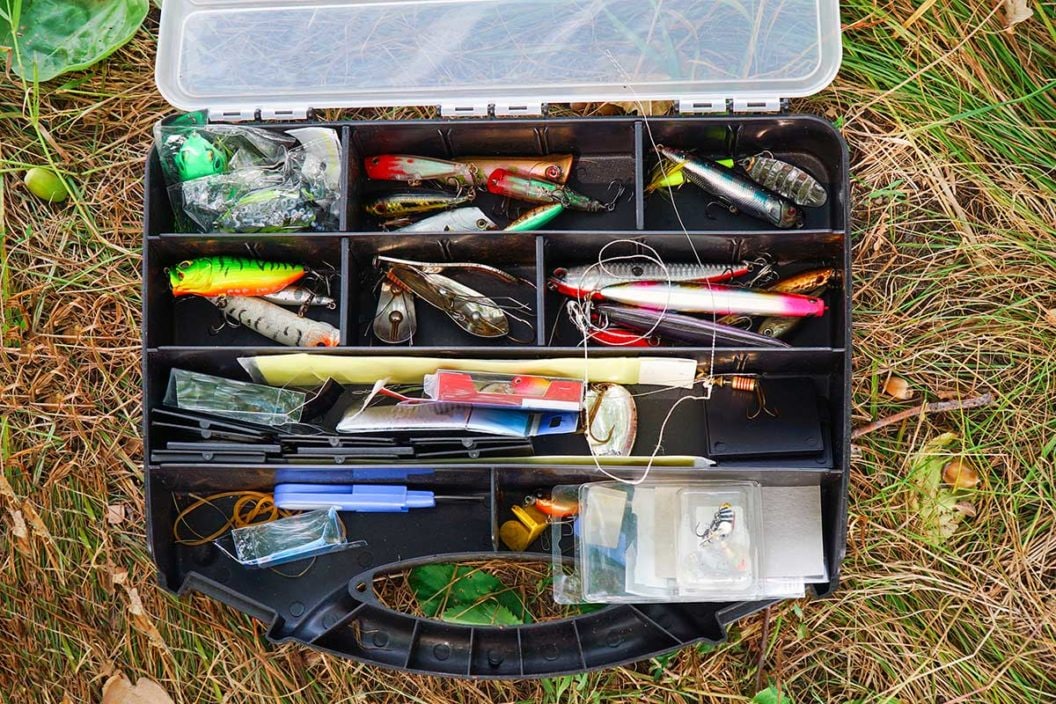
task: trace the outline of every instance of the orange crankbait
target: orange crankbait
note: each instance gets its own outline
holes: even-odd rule
[[[555,499],[536,496],[528,496],[525,500],[525,504],[533,507],[549,517],[555,519],[561,519],[573,516],[578,513],[578,506],[577,502],[554,500]]]
[[[298,281],[308,273],[308,268],[302,265],[264,261],[238,257],[220,255],[182,261],[174,267],[166,269],[173,295],[178,296],[194,294],[207,297],[230,295],[259,296],[273,294]]]

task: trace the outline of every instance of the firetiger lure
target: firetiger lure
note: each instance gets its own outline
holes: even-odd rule
[[[173,295],[180,296],[194,294],[207,297],[230,295],[262,296],[276,293],[300,280],[310,271],[303,265],[274,262],[224,255],[218,255],[183,261],[166,270]]]
[[[732,208],[768,222],[777,227],[786,229],[803,225],[803,216],[799,208],[787,199],[770,191],[735,171],[693,156],[686,152],[661,146],[657,148],[661,156],[677,166],[681,166],[687,180],[711,194]]]
[[[751,178],[764,187],[790,200],[799,206],[816,207],[824,206],[827,201],[827,193],[824,187],[812,176],[804,170],[784,161],[775,158],[759,155],[739,159],[738,163]]]
[[[564,295],[577,298],[587,297],[608,286],[624,283],[639,282],[722,282],[747,274],[751,268],[749,262],[744,261],[734,264],[706,263],[702,264],[674,263],[664,266],[647,262],[617,262],[556,269],[549,281],[550,287]]]
[[[458,207],[474,200],[476,192],[472,189],[467,189],[459,193],[450,193],[443,191],[422,189],[395,192],[386,194],[368,202],[365,206],[366,212],[379,217],[400,217],[416,213],[421,213]]]
[[[456,162],[475,167],[478,177],[477,186],[486,187],[487,180],[491,173],[500,169],[529,178],[541,179],[560,184],[566,183],[571,171],[573,156],[569,154],[532,157],[484,157],[480,156],[462,157],[455,159]]]
[[[636,307],[687,313],[711,313],[721,315],[733,314],[767,316],[809,317],[823,315],[826,308],[823,300],[796,294],[765,292],[716,284],[642,282],[611,285],[597,291],[597,298]]]
[[[590,212],[600,212],[614,209],[615,201],[608,205],[576,192],[563,185],[539,179],[527,178],[503,169],[497,169],[488,176],[487,189],[491,193],[516,200],[542,204],[558,203],[569,209]]]
[[[338,329],[327,323],[300,317],[294,313],[259,298],[229,295],[208,299],[228,318],[280,344],[297,347],[333,347],[339,344],[340,334]]]
[[[476,166],[469,164],[425,157],[406,155],[387,155],[368,156],[364,160],[364,168],[369,178],[377,180],[404,181],[412,185],[418,185],[425,181],[434,181],[457,187],[471,187],[483,180]]]

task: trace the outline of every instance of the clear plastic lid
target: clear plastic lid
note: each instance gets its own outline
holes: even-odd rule
[[[155,78],[160,92],[179,109],[291,109],[480,103],[550,102],[716,98],[782,98],[809,95],[825,87],[835,75],[842,57],[838,0],[303,0],[164,0]]]

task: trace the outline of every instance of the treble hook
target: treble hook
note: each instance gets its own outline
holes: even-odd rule
[[[615,179],[609,182],[607,193],[611,193],[615,185],[616,189],[616,194],[611,200],[606,203],[605,207],[606,211],[611,212],[615,210],[617,203],[627,190],[626,185]]]
[[[776,418],[778,413],[767,406],[766,399],[761,382],[757,380],[755,385],[756,403],[756,408],[754,412],[748,413],[747,417],[750,421],[755,419],[764,413],[771,417]]]
[[[717,219],[708,212],[713,207],[718,207],[734,215],[738,214],[738,209],[734,206],[724,202],[716,200],[717,201],[711,201],[705,205],[704,212],[706,217],[713,220]]]

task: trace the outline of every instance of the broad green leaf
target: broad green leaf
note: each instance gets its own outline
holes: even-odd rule
[[[751,704],[793,704],[792,700],[786,691],[782,689],[779,694],[778,688],[772,684],[765,689],[757,693],[751,700]]]
[[[430,617],[454,609],[471,607],[489,600],[500,605],[519,619],[518,623],[531,621],[520,597],[492,575],[473,566],[439,563],[413,568],[407,578],[423,612]]]
[[[47,81],[62,73],[86,69],[110,55],[130,40],[144,20],[149,9],[149,0],[0,0],[0,13],[5,19],[0,20],[0,46],[12,52],[14,72],[28,80]]]
[[[458,606],[450,607],[441,613],[441,619],[449,622],[470,625],[500,625],[504,626],[521,625],[523,621],[505,607],[493,600],[488,600],[471,606]]]

